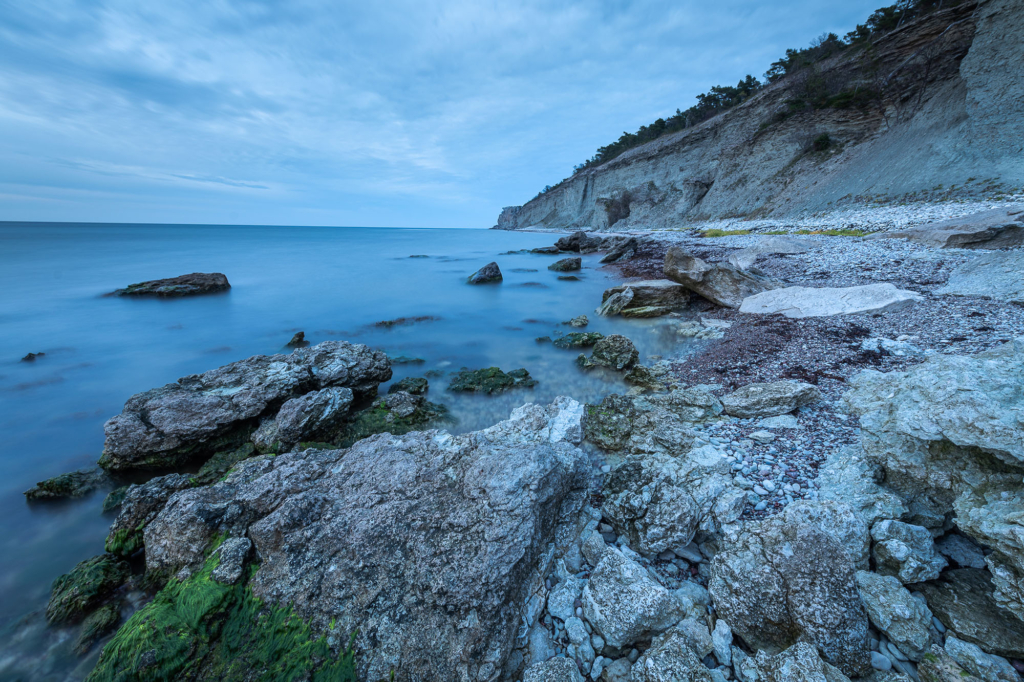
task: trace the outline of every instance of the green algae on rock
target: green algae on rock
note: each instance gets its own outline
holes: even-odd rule
[[[89,467],[75,471],[64,473],[39,482],[24,493],[27,499],[35,501],[78,498],[87,495],[110,481],[105,471],[97,467]]]
[[[600,332],[572,332],[553,341],[553,346],[563,349],[578,349],[592,346],[605,337]]]
[[[130,572],[128,564],[122,560],[109,554],[103,554],[81,562],[70,572],[57,578],[54,582],[50,599],[46,609],[47,620],[51,623],[61,623],[78,621],[101,602],[128,579]]]
[[[208,460],[203,465],[193,478],[193,485],[209,485],[223,478],[235,464],[257,454],[255,446],[251,443],[246,443],[236,449],[217,452]]]
[[[107,513],[113,511],[121,506],[129,487],[128,484],[117,488],[110,492],[104,499],[102,506],[103,513]]]
[[[226,276],[221,273],[193,273],[171,278],[141,282],[129,285],[125,288],[114,291],[112,295],[123,296],[142,296],[179,297],[221,292],[230,289],[230,285]]]
[[[75,654],[84,655],[98,641],[115,629],[120,620],[120,609],[118,603],[109,603],[102,606],[86,617],[82,624],[81,629],[74,646]]]
[[[407,377],[391,385],[388,390],[389,395],[400,391],[404,391],[413,395],[424,395],[428,390],[429,384],[427,379],[419,377]]]
[[[421,397],[400,391],[377,399],[370,408],[355,413],[334,440],[342,448],[349,447],[358,441],[373,435],[384,433],[400,435],[416,430],[422,430],[432,423],[452,421],[445,406],[426,401]]]
[[[537,385],[537,381],[531,378],[528,371],[523,368],[512,370],[506,373],[497,367],[474,370],[463,369],[454,375],[447,390],[458,392],[476,392],[488,394],[500,393],[513,388],[530,388]]]

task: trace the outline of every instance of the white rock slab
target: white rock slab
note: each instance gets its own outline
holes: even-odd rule
[[[739,309],[740,313],[757,314],[782,314],[790,318],[819,317],[893,311],[903,308],[923,298],[917,293],[899,289],[888,282],[844,288],[789,287],[765,291],[745,298]]]
[[[745,270],[749,269],[761,255],[780,254],[786,255],[807,253],[815,243],[790,237],[776,236],[778,237],[764,238],[756,244],[732,253],[728,258],[728,262],[738,268]]]

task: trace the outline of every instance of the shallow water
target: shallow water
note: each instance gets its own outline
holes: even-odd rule
[[[94,463],[103,448],[103,422],[119,412],[129,395],[251,355],[277,353],[298,329],[311,343],[341,338],[425,361],[394,366],[394,380],[435,370],[446,375],[430,379],[429,400],[446,404],[458,422],[451,431],[475,430],[505,418],[515,406],[564,394],[588,401],[626,388],[616,374],[580,371],[573,362],[578,353],[535,342],[536,337],[572,330],[560,323],[584,312],[592,319],[587,331],[627,334],[639,347],[642,359],[671,349],[658,321],[597,318],[593,313],[604,289],[618,283],[613,272],[598,269],[600,255],[586,255],[580,281],[560,281],[547,267],[557,256],[501,253],[552,244],[551,235],[479,230],[63,224],[1,223],[0,234],[0,406],[0,637],[0,679],[78,679],[89,670],[97,648],[84,660],[69,656],[71,632],[43,628],[39,611],[45,606],[51,582],[79,561],[102,552],[110,517],[100,514],[104,490],[87,499],[56,504],[27,504],[21,492],[41,479]],[[228,293],[175,300],[117,298],[101,295],[130,283],[194,272],[225,272],[233,287]],[[464,367],[527,368],[540,385],[491,398],[447,393],[447,374]],[[504,283],[471,287],[464,278],[492,259],[501,265]],[[374,326],[377,321],[424,316],[436,318],[387,328]],[[33,363],[19,361],[29,351],[46,353]]]

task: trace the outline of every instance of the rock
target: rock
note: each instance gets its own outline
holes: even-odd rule
[[[407,377],[391,385],[388,390],[389,394],[400,392],[405,392],[414,395],[423,395],[427,393],[429,385],[427,379],[418,377]]]
[[[602,682],[629,682],[632,665],[631,661],[626,658],[620,658],[605,666],[601,678]]]
[[[305,347],[310,344],[305,339],[305,335],[303,331],[298,331],[300,332],[295,333],[288,343],[285,345],[288,347]]]
[[[847,678],[840,670],[821,659],[814,646],[805,642],[800,642],[775,655],[771,655],[766,651],[758,651],[754,663],[756,667],[757,679],[761,682],[849,682]]]
[[[979,678],[975,677],[965,670],[939,646],[933,645],[930,650],[924,657],[917,671],[920,679],[926,682],[981,682]]]
[[[664,454],[675,456],[688,453],[693,441],[692,426],[721,414],[721,403],[711,393],[695,388],[675,391],[666,394],[640,397],[634,396],[608,395],[597,405],[586,404],[582,423],[585,437],[602,449],[639,455]]]
[[[883,338],[874,337],[865,339],[861,342],[860,349],[869,352],[915,358],[922,356],[923,352],[915,346],[904,341],[899,341]]]
[[[129,488],[128,484],[117,488],[110,492],[104,499],[102,506],[102,512],[107,513],[120,508]]]
[[[422,430],[429,426],[453,422],[445,406],[426,401],[422,396],[413,395],[403,391],[399,391],[375,400],[368,408],[352,414],[348,421],[335,433],[330,436],[329,441],[340,447],[349,447],[356,442],[370,436],[382,433],[389,433],[397,436],[416,430]]]
[[[891,520],[884,520],[875,524],[871,529],[871,536],[875,543],[873,553],[878,572],[884,575],[896,576],[904,584],[915,583],[938,578],[947,563],[943,557],[936,552],[932,535],[926,528]]]
[[[989,572],[976,569],[952,569],[944,572],[940,580],[914,585],[915,589],[923,593],[933,614],[948,630],[948,634],[964,641],[979,645],[985,652],[1009,658],[1024,658],[1024,624],[1011,613],[998,605],[993,596],[993,586]]]
[[[797,418],[793,415],[789,414],[785,414],[772,417],[763,418],[758,421],[757,425],[764,428],[777,429],[795,429],[800,428]]]
[[[590,253],[598,250],[602,243],[601,237],[592,237],[583,231],[578,231],[557,240],[555,246],[562,251],[574,251],[582,253]]]
[[[623,292],[628,288],[633,292],[632,307],[663,307],[673,309],[687,307],[691,294],[685,286],[667,279],[631,282],[607,289],[602,295],[602,302],[607,301],[610,297]]]
[[[892,669],[892,662],[885,656],[875,651],[871,651],[871,664],[873,669],[880,671],[888,671]]]
[[[613,263],[632,258],[639,247],[637,240],[631,236],[614,242],[602,242],[601,248],[607,248],[607,254],[600,259],[600,263]]]
[[[626,287],[623,291],[614,294],[603,301],[600,307],[595,310],[598,315],[605,316],[613,316],[618,314],[625,308],[631,305],[634,295],[633,291],[630,287]]]
[[[749,384],[722,398],[723,409],[726,414],[742,418],[768,417],[790,413],[798,408],[821,399],[821,393],[815,386],[797,381],[788,380],[769,383],[761,383]]]
[[[956,567],[981,569],[986,567],[985,557],[980,547],[967,537],[956,533],[952,533],[941,538],[935,542],[935,547],[938,552],[952,562]]]
[[[800,641],[816,646],[826,660],[850,676],[859,676],[869,671],[868,619],[855,582],[853,561],[843,546],[828,533],[815,525],[789,522],[776,516],[762,522],[745,524],[740,532],[727,532],[718,545],[723,548],[712,560],[709,588],[717,612],[747,644],[768,654],[781,651]]]
[[[998,208],[944,221],[929,224],[909,230],[898,232],[884,232],[869,236],[868,239],[889,238],[901,238],[936,248],[999,249],[1024,246],[1024,216],[1021,212],[1021,206],[1006,208]]]
[[[1004,252],[995,252],[977,256],[956,268],[950,275],[945,286],[935,292],[940,295],[975,296],[1016,303],[1024,303],[1024,251],[1016,250]]]
[[[747,272],[727,263],[709,264],[677,247],[673,247],[666,253],[663,270],[666,278],[681,284],[691,291],[718,305],[731,308],[739,308],[746,298],[782,286],[779,282],[763,275],[751,272]]]
[[[626,308],[620,311],[621,315],[626,318],[633,318],[640,319],[664,316],[672,312],[671,308],[659,306],[647,306],[641,307]]]
[[[944,650],[961,667],[970,674],[986,682],[1019,682],[1020,677],[1015,669],[1005,658],[984,653],[977,645],[962,641],[950,635],[945,641]]]
[[[747,437],[760,444],[771,444],[776,438],[775,434],[769,431],[759,430],[750,433]]]
[[[621,648],[665,630],[679,621],[683,616],[681,605],[666,589],[654,581],[646,570],[617,550],[611,549],[604,554],[583,590],[582,596],[584,617],[602,637],[609,646]]]
[[[929,609],[917,599],[894,577],[881,575],[862,570],[855,575],[859,592],[864,603],[871,623],[905,654],[911,660],[917,662],[926,654],[932,642],[930,632],[932,615]]]
[[[425,359],[421,358],[402,355],[394,356],[389,357],[390,363],[393,365],[416,364],[421,364],[425,363]]]
[[[549,613],[564,622],[575,616],[576,601],[581,597],[584,581],[573,576],[569,576],[560,582],[549,592],[547,604]]]
[[[575,275],[560,275],[556,277],[558,281],[581,281],[581,278]]]
[[[728,262],[735,267],[745,271],[753,265],[759,256],[774,254],[801,254],[810,251],[809,245],[814,243],[790,237],[778,236],[763,238],[755,245],[736,251],[729,255]]]
[[[104,427],[106,438],[100,465],[110,471],[175,467],[206,458],[214,452],[237,447],[247,440],[261,417],[274,415],[281,403],[313,391],[330,387],[349,388],[357,399],[376,393],[378,384],[391,378],[390,364],[385,353],[342,341],[329,341],[307,348],[296,349],[290,355],[254,356],[202,374],[183,377],[175,383],[134,395],[127,401],[121,414],[108,421]]]
[[[614,334],[598,340],[594,346],[590,361],[596,365],[620,371],[630,369],[639,360],[639,353],[630,339],[622,335]]]
[[[470,276],[467,281],[471,284],[484,284],[501,282],[503,279],[502,274],[496,262],[491,262],[481,268]]]
[[[252,549],[252,543],[248,538],[242,537],[226,539],[214,552],[218,557],[218,563],[211,575],[212,579],[223,584],[236,584],[242,577],[246,559]]]
[[[558,338],[553,341],[553,346],[564,349],[578,349],[592,346],[605,337],[603,334],[596,332],[572,332],[562,337]]]
[[[636,662],[631,668],[630,682],[712,682],[711,672],[703,664],[700,657],[692,650],[686,637],[678,631],[673,629],[655,638],[651,646]]]
[[[41,352],[37,353],[30,352],[21,358],[21,362],[32,362],[36,361],[36,359],[40,357],[45,356],[45,353]]]
[[[722,665],[731,666],[731,651],[733,638],[731,629],[724,619],[718,619],[712,634],[713,648],[716,660]]]
[[[145,296],[178,297],[214,293],[230,289],[230,285],[226,276],[220,273],[193,273],[172,278],[147,281],[130,285],[122,289],[114,291],[112,295],[123,296]]]
[[[59,624],[79,621],[126,581],[131,574],[127,563],[109,554],[103,554],[81,562],[69,573],[61,576],[54,581],[50,599],[46,608],[46,620],[52,624]]]
[[[393,669],[396,681],[498,678],[519,635],[524,607],[534,584],[549,572],[551,543],[562,547],[574,536],[588,493],[589,460],[565,439],[579,436],[580,404],[564,398],[549,406],[526,405],[514,410],[510,419],[482,431],[455,436],[439,431],[414,432],[402,436],[382,435],[360,441],[346,450],[307,450],[245,461],[220,484],[176,493],[146,530],[146,569],[158,576],[201,565],[214,536],[249,537],[262,563],[248,585],[256,598],[293,610],[316,631],[355,633],[359,679],[386,679]],[[245,648],[245,632],[235,645]]]
[[[857,568],[866,570],[869,566],[870,540],[869,525],[848,505],[841,501],[824,499],[815,501],[799,500],[787,506],[782,518],[787,523],[801,523],[813,525],[828,533],[844,547]]]
[[[99,488],[110,484],[110,479],[106,472],[97,467],[88,467],[56,476],[39,482],[34,486],[23,493],[29,501],[38,501],[62,499],[73,499],[83,497]]]
[[[749,296],[738,306],[741,313],[756,314],[781,314],[789,318],[799,318],[889,312],[902,309],[921,299],[920,295],[914,292],[899,289],[887,282],[843,288],[815,288],[798,286],[779,288]]]
[[[530,660],[536,663],[546,661],[552,658],[557,654],[557,650],[548,630],[542,623],[538,622],[530,629],[528,636],[528,649],[530,656]]]
[[[624,382],[628,384],[650,390],[662,391],[666,389],[665,385],[660,380],[664,373],[655,374],[650,368],[637,364],[632,367],[623,377]]]
[[[533,664],[523,673],[523,682],[582,682],[583,679],[575,662],[568,658],[552,658],[543,662]]]
[[[252,441],[258,450],[262,453],[287,451],[303,441],[316,441],[328,436],[334,432],[346,416],[353,401],[353,393],[349,388],[330,387],[286,401],[274,417],[265,419],[251,437]]]
[[[242,461],[257,454],[256,447],[251,443],[246,443],[234,450],[228,450],[216,453],[205,462],[197,473],[189,478],[192,485],[208,485],[219,481],[230,471],[233,466]]]
[[[567,272],[580,270],[582,261],[580,257],[570,257],[555,262],[548,266],[548,269],[559,272]]]
[[[560,249],[556,246],[547,246],[545,247],[541,247],[530,249],[530,253],[553,255],[556,255],[560,253]]]
[[[448,390],[458,392],[476,392],[490,395],[503,392],[515,388],[531,388],[537,385],[537,381],[531,378],[528,371],[522,368],[504,372],[497,367],[485,368],[487,369],[473,370],[463,369],[454,375],[450,382]]]
[[[129,486],[120,505],[120,511],[112,524],[105,542],[105,550],[112,554],[128,558],[144,546],[144,527],[152,521],[173,493],[192,487],[192,477],[182,474],[171,474],[151,479],[144,484]]]
[[[582,314],[573,318],[567,322],[562,324],[567,324],[572,327],[579,328],[586,327],[589,323],[588,317],[584,314]]]
[[[83,620],[80,631],[74,645],[75,654],[84,655],[98,641],[114,630],[120,622],[120,609],[116,603],[108,603],[95,610]]]

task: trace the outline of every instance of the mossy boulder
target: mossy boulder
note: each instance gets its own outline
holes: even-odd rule
[[[445,406],[426,401],[422,397],[399,391],[377,399],[372,406],[353,415],[343,429],[333,440],[342,448],[346,448],[363,439],[376,434],[387,433],[398,435],[427,428],[432,424],[451,423],[452,419]]]
[[[563,349],[578,349],[592,346],[605,337],[600,332],[572,332],[557,339],[553,342],[553,346]]]
[[[419,377],[407,377],[391,385],[388,390],[389,395],[400,391],[404,391],[413,395],[424,395],[428,390],[429,385],[427,379]]]
[[[50,599],[46,609],[47,620],[52,623],[76,622],[98,605],[130,577],[130,569],[126,562],[109,554],[103,554],[81,562],[70,572],[57,578],[54,582]]]
[[[80,498],[92,492],[98,488],[109,483],[109,478],[103,470],[97,467],[90,467],[66,473],[38,482],[35,486],[24,492],[27,499],[35,501]]]
[[[120,621],[120,608],[118,603],[109,603],[102,606],[86,617],[82,624],[81,629],[74,646],[75,654],[84,655],[99,640],[114,630]]]
[[[610,451],[621,450],[629,440],[633,429],[633,423],[638,416],[632,397],[614,394],[607,396],[598,404],[586,404],[581,422],[584,437],[599,447]]]
[[[522,368],[504,372],[497,366],[483,369],[475,370],[463,369],[454,375],[450,382],[448,390],[456,392],[475,392],[489,394],[500,393],[515,388],[530,388],[536,385],[537,381],[531,378],[528,371]]]
[[[130,486],[125,485],[117,488],[110,492],[104,499],[102,506],[102,512],[107,513],[120,508]]]

